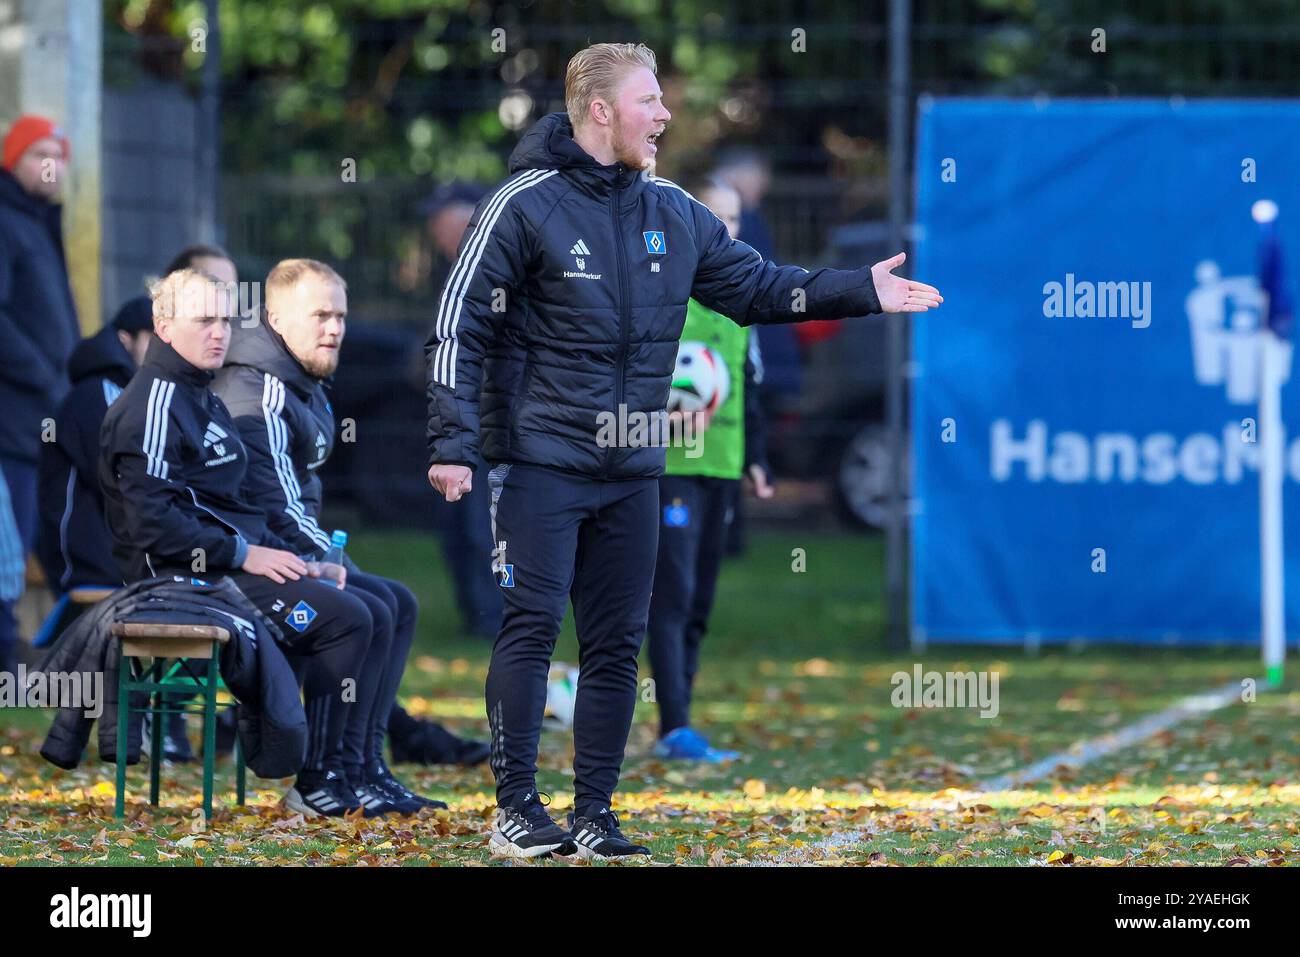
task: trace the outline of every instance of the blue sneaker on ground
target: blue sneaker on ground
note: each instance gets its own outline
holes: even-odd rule
[[[669,760],[685,760],[712,763],[720,763],[737,760],[740,756],[739,752],[712,748],[703,734],[687,726],[677,728],[662,737],[655,746],[655,754]]]

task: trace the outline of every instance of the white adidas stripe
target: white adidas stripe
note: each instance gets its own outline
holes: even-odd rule
[[[676,183],[663,177],[651,176],[650,181],[656,184],[668,186],[676,189],[682,192],[694,200],[695,198],[692,194]]]
[[[158,477],[166,478],[167,466],[165,459],[166,437],[168,425],[168,419],[170,392],[174,387],[174,383],[163,381],[160,385],[155,406],[154,436],[152,451],[154,462],[154,474]]]
[[[168,419],[170,402],[176,385],[166,380],[155,378],[151,386],[149,402],[147,408],[143,451],[146,456],[146,472],[151,476],[166,480],[170,469],[164,457],[166,448]]]
[[[307,513],[305,505],[301,499],[301,487],[288,452],[289,446],[288,426],[281,415],[285,400],[283,381],[277,380],[277,414],[276,419],[280,432],[280,448],[292,492],[293,517],[309,536],[327,550],[331,541],[313,517]]]
[[[440,339],[448,334],[448,305],[456,296],[464,294],[458,291],[466,282],[468,262],[474,257],[476,247],[485,244],[487,236],[506,203],[518,188],[523,188],[539,179],[541,171],[533,170],[506,184],[492,197],[484,211],[482,219],[475,229],[461,256],[455,265],[444,289],[444,293],[439,305],[436,327]]]
[[[264,373],[264,386],[262,406],[272,460],[286,501],[285,512],[293,519],[301,531],[324,549],[329,549],[330,541],[318,524],[308,515],[300,499],[301,491],[288,450],[287,425],[283,422],[282,413],[285,399],[283,382],[269,373]]]
[[[170,466],[165,458],[169,424],[169,413],[170,405],[175,389],[175,383],[167,381],[160,408],[159,423],[159,433],[155,454],[161,465],[161,478],[169,479]]]
[[[502,187],[489,203],[484,212],[483,220],[475,230],[456,264],[445,288],[440,304],[436,327],[439,343],[434,358],[432,373],[435,381],[453,390],[457,387],[455,375],[458,347],[456,332],[464,297],[484,251],[492,229],[510,199],[519,192],[558,174],[558,170],[533,170]]]
[[[146,473],[150,476],[154,475],[153,443],[156,430],[156,404],[159,393],[165,384],[162,380],[155,378],[151,384],[147,408],[142,450],[146,457]]]
[[[455,390],[455,362],[451,357],[456,351],[454,331],[459,317],[459,307],[491,230],[510,197],[515,193],[541,179],[541,171],[530,171],[498,191],[489,203],[482,220],[467,244],[444,290],[436,327],[441,341],[435,354],[434,371],[435,379]]]
[[[65,491],[65,507],[59,524],[60,548],[65,567],[60,579],[60,584],[66,589],[74,568],[69,548],[68,534],[68,527],[73,509],[77,472],[75,468],[70,468]]]

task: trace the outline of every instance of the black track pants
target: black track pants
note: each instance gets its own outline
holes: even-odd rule
[[[605,481],[537,466],[516,464],[496,466],[489,474],[498,578],[505,604],[502,626],[494,646],[486,686],[486,701],[492,736],[491,766],[496,777],[498,804],[513,804],[535,786],[536,760],[544,708],[549,664],[568,600],[572,600],[579,643],[579,678],[574,719],[575,810],[579,816],[608,808],[618,780],[637,694],[637,659],[646,626],[658,535],[658,486],[655,479]]]
[[[309,727],[309,745],[304,771],[342,770],[342,735],[354,695],[348,689],[359,685],[374,628],[371,614],[365,602],[350,590],[338,590],[334,582],[305,578],[280,585],[265,577],[242,572],[230,576],[239,588],[281,631],[289,658],[306,660],[304,698]]]
[[[726,540],[728,514],[737,480],[697,476],[666,476],[659,478],[661,513],[658,554],[648,627],[648,649],[660,718],[660,736],[690,723],[689,712],[701,641],[707,629]]]

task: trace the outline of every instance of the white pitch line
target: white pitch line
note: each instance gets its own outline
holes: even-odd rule
[[[977,793],[1009,790],[1044,776],[1061,766],[1076,768],[1154,735],[1191,717],[1210,713],[1239,701],[1242,688],[1242,681],[1233,681],[1213,691],[1186,697],[1168,708],[1139,720],[1116,731],[1076,743],[1067,750],[1043,759],[1022,769],[988,780],[966,792],[964,798]],[[825,851],[861,843],[872,836],[870,830],[859,829],[833,833],[824,839],[810,844],[809,849]],[[806,851],[792,854],[778,854],[771,860],[753,862],[762,866],[807,863]],[[1256,679],[1256,689],[1265,690],[1275,687],[1266,679]]]
[[[984,792],[1009,790],[1047,775],[1060,766],[1077,768],[1154,735],[1196,715],[1209,713],[1239,701],[1243,683],[1239,680],[1228,683],[1215,691],[1189,696],[1161,711],[1141,719],[1118,730],[1076,743],[1066,750],[1038,761],[1024,768],[994,778],[977,785],[974,790]],[[1256,685],[1260,688],[1271,687],[1265,679],[1258,679]]]

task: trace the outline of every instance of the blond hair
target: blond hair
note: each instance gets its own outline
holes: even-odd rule
[[[322,279],[335,282],[346,291],[348,285],[339,274],[328,264],[310,258],[294,258],[280,261],[271,269],[266,281],[266,288],[268,300],[275,291],[289,289],[307,275],[314,275]]]
[[[581,50],[570,59],[566,68],[565,87],[565,102],[570,121],[575,128],[587,122],[591,103],[598,98],[612,103],[615,98],[618,84],[629,70],[644,67],[657,74],[657,63],[655,53],[645,44],[618,43],[598,43]]]
[[[207,315],[208,302],[206,296],[209,291],[220,290],[230,294],[223,283],[201,270],[187,267],[175,270],[149,284],[149,293],[152,305],[152,315],[155,325],[162,319],[173,319],[182,313],[183,307],[187,305],[196,308],[198,315]],[[197,294],[186,293],[187,288],[194,282],[203,283],[204,290]]]

